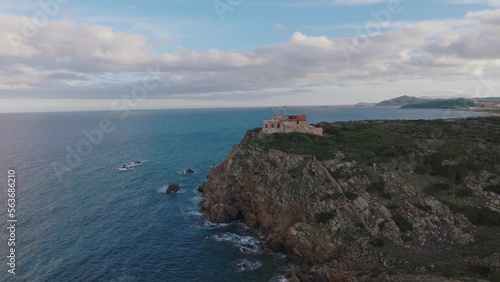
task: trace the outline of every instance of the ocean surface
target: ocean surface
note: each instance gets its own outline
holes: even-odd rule
[[[192,110],[133,111],[122,121],[117,113],[105,112],[0,114],[0,223],[0,281],[281,281],[283,270],[291,266],[283,256],[266,250],[261,238],[252,235],[241,224],[215,225],[204,222],[202,226],[197,225],[202,218],[197,209],[200,197],[196,189],[205,179],[212,166],[223,161],[233,145],[239,143],[247,130],[261,126],[262,119],[271,117],[278,111],[270,109],[206,109]],[[452,112],[439,110],[402,110],[391,107],[337,107],[301,110],[285,110],[285,114],[307,113],[310,123],[372,119],[429,119],[473,116],[479,113]],[[8,238],[7,221],[7,173],[10,168],[16,170],[16,275],[7,273]],[[89,142],[83,131],[94,132],[104,121],[106,128],[113,128],[112,132],[94,136],[95,145]],[[176,195],[165,195],[167,184],[179,182],[182,190]],[[120,171],[120,165],[138,160],[143,162],[132,170]],[[180,172],[190,167],[197,172],[188,176]],[[79,147],[81,154],[80,159],[74,157]],[[69,167],[71,171],[61,172]]]

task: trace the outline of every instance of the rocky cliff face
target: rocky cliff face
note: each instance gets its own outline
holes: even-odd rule
[[[500,222],[500,195],[490,191],[500,183],[499,165],[476,170],[470,173],[457,175],[436,176],[421,167],[420,161],[439,150],[443,143],[430,144],[425,142],[409,146],[416,149],[404,155],[375,158],[373,162],[364,162],[350,152],[334,149],[328,157],[322,154],[297,154],[274,149],[270,137],[250,131],[241,144],[234,147],[224,162],[209,173],[207,183],[202,185],[203,197],[200,208],[210,221],[219,222],[243,221],[251,228],[266,237],[271,248],[283,252],[302,267],[298,270],[287,274],[290,281],[410,281],[443,281],[441,276],[496,279],[500,277],[499,258],[500,246],[498,233]],[[335,133],[325,137],[310,137],[326,150],[328,145],[325,140],[335,138]],[[440,163],[445,166],[455,166],[456,159],[450,157]],[[304,139],[296,140],[292,138],[288,148],[296,148],[294,142],[305,143]],[[327,129],[331,126],[342,129],[342,124],[324,125]],[[432,169],[432,162],[427,165]]]

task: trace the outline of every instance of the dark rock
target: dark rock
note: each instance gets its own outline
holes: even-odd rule
[[[240,211],[235,207],[231,205],[227,205],[224,210],[229,217],[231,221],[239,219],[239,215]]]
[[[167,189],[166,192],[168,194],[172,194],[177,193],[180,189],[180,185],[176,183],[171,183],[173,184],[169,184]]]
[[[204,193],[204,185],[200,185],[197,189],[198,192],[200,193]]]
[[[183,174],[193,174],[195,171],[191,169],[188,169],[184,171],[183,170]]]
[[[135,164],[141,164],[141,161],[138,160],[133,163]]]

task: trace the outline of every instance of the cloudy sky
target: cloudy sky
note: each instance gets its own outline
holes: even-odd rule
[[[402,95],[429,96],[500,96],[500,0],[260,0],[100,0],[0,0],[0,112],[109,109],[119,101],[128,101],[138,108],[230,107],[300,105],[335,105],[377,101]]]

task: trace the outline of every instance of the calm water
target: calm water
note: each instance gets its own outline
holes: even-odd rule
[[[65,113],[0,114],[0,207],[0,221],[2,225],[0,236],[0,280],[9,281],[279,281],[279,275],[288,262],[280,256],[266,251],[259,245],[259,238],[251,236],[243,227],[207,225],[199,227],[195,224],[202,218],[197,212],[197,204],[200,199],[196,189],[204,180],[212,165],[222,162],[232,147],[240,141],[246,130],[261,126],[261,120],[274,114],[271,109],[227,109],[223,110],[188,110],[136,111],[124,120],[119,120],[114,112]],[[310,122],[373,119],[426,119],[469,116],[473,113],[446,112],[439,110],[401,110],[394,108],[331,108],[299,111],[308,114]],[[70,172],[57,176],[51,164],[55,162],[65,163],[68,145],[72,150],[85,138],[81,131],[96,129],[103,118],[109,118],[115,128]],[[7,273],[7,207],[6,175],[9,168],[16,169],[18,184],[17,193],[16,276]],[[165,195],[166,184],[177,181],[182,187],[178,195]],[[145,161],[140,166],[128,171],[118,171],[119,165],[135,160]],[[188,168],[196,169],[196,174],[184,175],[178,172]],[[287,114],[297,114],[297,110],[288,110]]]

